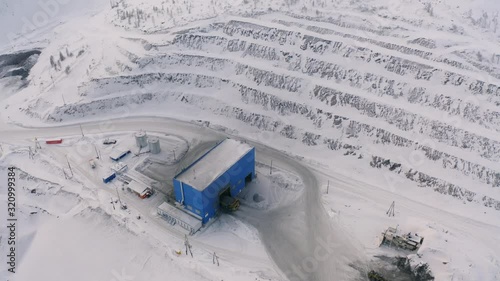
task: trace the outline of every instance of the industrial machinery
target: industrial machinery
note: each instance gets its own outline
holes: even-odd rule
[[[237,199],[226,195],[220,197],[220,204],[223,210],[228,211],[234,211],[238,210],[240,205],[240,201]]]
[[[386,281],[386,279],[384,278],[378,273],[373,270],[372,270],[368,273],[368,277],[370,281]]]
[[[381,245],[395,246],[395,247],[407,250],[413,251],[418,249],[422,244],[425,238],[420,236],[416,233],[409,233],[399,234],[398,229],[396,228],[390,227],[383,233],[383,237]]]

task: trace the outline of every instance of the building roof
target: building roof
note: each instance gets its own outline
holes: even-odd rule
[[[126,148],[114,148],[110,154],[111,155],[109,155],[111,159],[119,159],[122,155],[130,153],[130,149]]]
[[[221,175],[224,173],[253,148],[249,145],[232,139],[226,139],[199,159],[192,165],[178,175],[176,179],[191,186],[192,187],[200,191],[204,190],[207,187]]]
[[[133,180],[125,187],[129,188],[135,192],[141,195],[143,195],[149,188],[144,184],[138,182],[134,180]]]

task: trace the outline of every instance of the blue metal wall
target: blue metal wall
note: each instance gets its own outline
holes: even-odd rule
[[[223,174],[214,181],[207,187],[203,191],[199,191],[187,184],[181,182],[174,178],[173,182],[176,201],[183,204],[187,210],[198,216],[202,217],[202,222],[205,224],[218,213],[220,208],[219,197],[220,193],[224,191],[226,187],[229,187],[231,197],[237,196],[245,186],[245,179],[250,173],[252,180],[255,178],[255,148],[253,148]],[[184,202],[182,202],[182,197],[183,198],[181,190],[184,190]]]
[[[173,183],[174,181],[174,189],[176,201],[183,204],[185,208],[197,216],[201,219],[204,213],[204,207],[202,203],[203,202],[202,197],[202,193],[189,185],[181,182],[174,178]],[[182,194],[182,190],[184,194],[184,202],[182,202]],[[182,189],[181,187],[182,184]]]

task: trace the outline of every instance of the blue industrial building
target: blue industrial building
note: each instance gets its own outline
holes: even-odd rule
[[[237,196],[246,185],[255,178],[255,148],[247,144],[231,139],[225,139],[210,150],[174,177],[173,183],[176,201],[181,205],[190,213],[201,220],[204,224],[217,215],[220,210],[220,200],[224,195],[225,199],[229,196],[233,198]]]

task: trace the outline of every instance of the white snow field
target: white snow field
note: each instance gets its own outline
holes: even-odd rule
[[[499,0],[446,0],[438,1],[392,0],[351,1],[343,0],[134,0],[90,1],[70,0],[24,1],[0,0],[0,173],[2,226],[6,220],[6,168],[18,167],[17,197],[18,209],[17,273],[11,274],[5,266],[7,228],[0,227],[0,276],[12,280],[364,280],[371,269],[384,270],[383,257],[408,256],[413,266],[427,262],[436,281],[500,281],[500,51]],[[242,206],[235,214],[223,214],[218,220],[190,238],[194,256],[184,255],[184,233],[158,216],[155,208],[167,199],[172,175],[225,137],[242,140],[256,147],[258,177],[241,195]],[[163,144],[161,156],[132,155],[125,160],[132,176],[155,187],[155,196],[142,200],[119,186],[119,182],[103,185],[102,176],[112,163],[101,141],[108,137],[133,147],[132,133],[140,129],[159,137]],[[414,253],[379,246],[383,231],[390,226],[425,236],[423,246]],[[97,148],[106,156],[92,169],[88,163]],[[45,145],[43,140],[65,138],[62,145]],[[110,203],[118,201],[118,193],[129,209],[123,210]],[[385,213],[393,201],[396,205],[394,218]],[[220,266],[213,264],[213,252],[219,256]],[[43,143],[35,152],[35,137]],[[68,161],[75,167],[71,177]],[[400,276],[388,280],[410,280]]]

